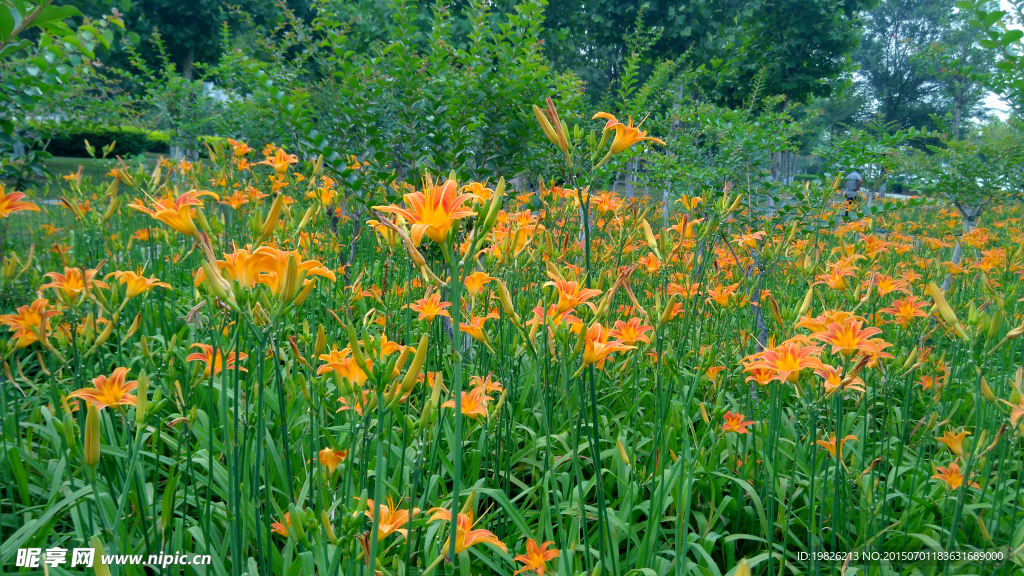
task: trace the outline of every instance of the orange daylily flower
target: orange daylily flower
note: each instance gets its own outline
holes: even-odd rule
[[[210,192],[200,192],[196,190],[179,195],[176,200],[166,199],[158,200],[153,204],[153,208],[147,208],[139,199],[127,206],[132,209],[149,215],[154,218],[163,222],[173,229],[186,236],[199,236],[199,230],[191,217],[194,206],[203,206],[203,202],[198,199],[203,196],[210,196],[219,201],[217,195]]]
[[[160,221],[186,236],[198,236],[198,230],[192,218],[193,207],[202,207],[203,203],[198,199],[203,196],[209,196],[219,200],[218,196],[210,192],[193,190],[180,195],[176,199],[172,200],[168,198],[158,200],[154,203],[152,208],[147,207],[139,200],[129,204],[129,208],[145,213],[155,219]]]
[[[573,309],[581,303],[587,303],[588,300],[602,293],[600,290],[582,288],[577,281],[568,281],[549,271],[548,275],[552,280],[543,285],[555,287],[558,293],[558,301],[556,311],[558,315]]]
[[[473,530],[473,515],[471,511],[466,514],[457,514],[455,549],[456,555],[477,544],[490,544],[507,553],[507,547],[491,532],[483,529]],[[443,508],[433,508],[427,512],[432,515],[429,522],[444,521],[451,522],[451,511]],[[449,538],[441,548],[447,553],[450,547],[450,539]]]
[[[13,213],[21,211],[29,211],[40,212],[40,208],[36,204],[21,200],[27,196],[20,192],[5,193],[4,189],[4,185],[0,182],[0,218],[5,218]]]
[[[15,314],[0,315],[0,324],[6,325],[12,333],[11,340],[15,342],[15,348],[24,348],[38,341],[38,335],[45,335],[48,331],[48,318],[61,315],[61,312],[54,310],[47,310],[48,302],[41,298],[36,300],[30,305],[19,306]]]
[[[474,387],[469,392],[461,391],[461,410],[463,415],[475,419],[481,416],[486,418],[488,415],[489,403],[494,399],[486,394],[486,387]],[[453,399],[440,404],[442,408],[455,408],[455,403]]]
[[[324,448],[319,453],[319,460],[322,466],[323,465],[327,472],[328,476],[332,475],[339,466],[342,461],[346,459],[347,455],[347,450],[338,451],[328,448]]]
[[[107,275],[107,277],[113,276],[122,284],[126,286],[126,298],[132,298],[141,294],[149,291],[156,287],[162,287],[172,289],[171,285],[160,281],[153,277],[147,278],[138,273],[129,271],[116,271]]]
[[[271,524],[271,531],[280,535],[285,538],[289,537],[290,520],[289,513],[285,511],[283,518],[283,523],[275,522]]]
[[[824,448],[835,458],[838,451],[838,459],[842,460],[842,446],[848,441],[858,441],[857,437],[853,435],[848,435],[838,442],[838,448],[835,434],[830,434],[829,439],[827,440],[817,440],[816,443]]]
[[[449,312],[445,309],[451,306],[450,302],[441,302],[439,294],[430,294],[423,298],[418,300],[414,303],[408,304],[408,308],[419,313],[418,320],[425,320],[429,322],[433,320],[438,316],[450,317]]]
[[[946,467],[936,467],[937,473],[930,478],[939,480],[945,483],[948,489],[955,490],[963,486],[965,479],[960,467],[956,462],[952,462]],[[980,485],[973,481],[969,483],[969,487],[980,489]]]
[[[463,278],[467,292],[472,297],[478,296],[486,284],[495,279],[484,272],[477,271]]]
[[[484,324],[487,320],[498,316],[493,314],[489,314],[485,316],[471,316],[469,323],[460,322],[460,331],[468,334],[474,339],[484,344],[491,350],[491,345],[487,336],[484,330]]]
[[[727,432],[734,432],[740,434],[749,434],[747,427],[750,425],[755,423],[755,421],[744,421],[744,415],[740,413],[732,413],[731,411],[727,411],[723,417],[725,422],[720,430]]]
[[[951,431],[947,431],[943,436],[934,438],[939,442],[945,444],[953,454],[959,457],[963,457],[963,448],[962,443],[966,436],[971,434],[966,430],[956,434]]]
[[[554,545],[554,542],[546,542],[539,546],[534,539],[528,539],[526,545],[526,550],[527,554],[514,556],[514,560],[524,564],[524,567],[514,572],[513,576],[529,571],[533,572],[538,576],[544,576],[546,571],[546,562],[551,560],[560,556],[560,550],[548,550],[549,546]]]
[[[898,299],[893,301],[890,307],[881,309],[878,311],[893,316],[893,319],[885,322],[888,323],[897,323],[903,327],[907,327],[914,318],[921,317],[928,317],[928,313],[923,310],[928,306],[928,302],[920,301],[914,296],[910,295],[902,299]]]
[[[245,204],[249,203],[249,197],[237,189],[233,194],[219,201],[220,204],[226,205],[236,210]]]
[[[785,382],[795,383],[798,379],[801,370],[807,368],[822,369],[824,365],[815,355],[822,350],[816,346],[805,346],[793,341],[787,341],[774,348],[770,348],[761,353],[756,361],[746,366],[746,370],[750,372],[756,368],[764,368],[772,370],[774,374],[773,379]]]
[[[425,192],[415,192],[404,195],[405,209],[394,205],[386,206],[374,206],[375,210],[391,213],[404,218],[411,223],[411,239],[419,247],[425,234],[437,244],[444,244],[455,221],[475,215],[475,211],[463,205],[475,196],[472,194],[458,194],[455,180],[448,180],[442,185],[436,186],[428,182]]]
[[[586,331],[583,355],[583,366],[594,364],[599,368],[603,368],[605,360],[614,352],[632,350],[637,348],[620,341],[608,341],[612,331],[606,329],[599,323],[595,322]]]
[[[239,353],[236,358],[236,353],[232,352],[227,355],[226,364],[225,364],[221,349],[217,349],[215,359],[212,345],[198,343],[193,343],[189,348],[198,348],[202,351],[192,353],[185,357],[187,362],[199,361],[205,363],[203,374],[204,379],[210,377],[211,373],[211,365],[214,375],[222,373],[222,369],[234,370],[236,367],[236,360],[243,360],[247,359],[248,355],[244,353]],[[238,366],[238,370],[245,372],[247,369]]]
[[[615,130],[615,135],[610,148],[605,158],[600,161],[598,165],[602,165],[613,155],[618,154],[638,143],[644,141],[650,141],[663,146],[666,144],[661,139],[646,136],[646,132],[639,129],[639,125],[634,127],[632,117],[629,118],[628,124],[623,124],[616,119],[613,115],[604,112],[600,112],[594,115],[592,119],[604,119],[608,120],[602,131]]]
[[[616,321],[612,329],[608,335],[627,344],[634,344],[638,342],[650,343],[650,338],[645,334],[654,330],[652,326],[642,324],[641,318],[631,318],[628,322]]]
[[[812,334],[811,338],[833,345],[832,353],[838,352],[847,357],[858,351],[870,354],[876,353],[881,350],[883,341],[879,340],[872,340],[872,337],[882,333],[880,329],[873,327],[862,328],[863,322],[855,318],[849,318],[842,324],[832,323],[823,331]]]
[[[712,301],[724,307],[728,305],[731,297],[735,295],[736,291],[739,286],[739,282],[725,287],[720,284],[713,288],[709,288],[708,291],[709,296],[706,301],[710,303]]]
[[[328,353],[320,355],[319,359],[325,361],[326,364],[319,366],[316,373],[320,375],[330,372],[334,372],[354,386],[359,387],[368,380],[368,374],[362,370],[351,356],[351,351],[349,347],[339,350],[335,348]],[[373,362],[368,357],[366,360],[367,368],[372,369]]]
[[[53,281],[40,287],[40,291],[50,288],[56,289],[68,300],[74,300],[87,289],[91,290],[97,288],[109,288],[108,284],[95,279],[98,270],[64,267],[64,273],[50,272],[44,275]]]
[[[378,542],[395,533],[401,534],[404,538],[408,536],[408,531],[404,526],[410,521],[411,517],[419,514],[420,509],[413,507],[411,516],[409,509],[401,509],[397,508],[391,496],[387,496],[387,505],[383,504],[379,504],[378,531]],[[364,512],[365,516],[372,522],[374,518],[374,512],[375,504],[372,499],[367,499],[367,508]],[[359,500],[357,496],[354,499]]]
[[[138,381],[125,382],[128,368],[120,367],[115,369],[110,376],[101,375],[92,380],[94,387],[80,389],[68,394],[67,399],[79,398],[101,409],[110,406],[137,405],[137,398],[130,393],[138,387]]]
[[[470,376],[469,384],[471,388],[483,388],[486,394],[495,393],[501,393],[503,390],[503,386],[499,381],[493,380],[493,373],[489,373],[486,377],[474,376]]]
[[[288,154],[281,148],[277,148],[272,155],[266,155],[266,159],[257,164],[272,166],[278,175],[284,175],[292,164],[296,164],[298,160],[297,156],[292,154]]]

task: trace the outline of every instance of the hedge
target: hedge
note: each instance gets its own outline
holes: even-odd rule
[[[42,137],[52,134],[47,151],[56,156],[89,157],[85,144],[86,139],[94,148],[97,156],[102,155],[102,148],[117,141],[111,155],[124,157],[145,152],[168,153],[170,139],[167,133],[156,131],[149,131],[129,126],[80,126],[56,124],[39,127]]]

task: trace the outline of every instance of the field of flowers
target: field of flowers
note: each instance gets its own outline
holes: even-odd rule
[[[964,235],[957,212],[936,203],[887,203],[867,217],[844,217],[829,181],[795,188],[790,200],[822,199],[813,219],[771,210],[733,186],[666,205],[587,189],[585,172],[529,192],[516,192],[503,180],[463,183],[442,175],[388,185],[357,199],[341,193],[336,174],[271,144],[261,151],[231,140],[199,162],[163,160],[154,171],[119,165],[102,182],[69,174],[59,199],[27,198],[17,190],[0,190],[2,358],[3,465],[0,471],[0,563],[7,568],[22,549],[95,548],[98,554],[210,553],[211,566],[151,568],[161,574],[535,574],[1021,574],[1024,563],[1024,395],[1024,225],[1021,205],[994,206]],[[567,166],[597,165],[637,143],[645,134],[612,118],[582,157],[552,108],[536,116]],[[142,566],[97,566],[96,573],[143,574]],[[346,173],[358,175],[364,168],[354,157]],[[995,551],[1000,561],[970,555]]]

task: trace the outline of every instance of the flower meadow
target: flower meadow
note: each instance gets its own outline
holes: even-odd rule
[[[66,175],[60,197],[51,201],[0,190],[3,308],[3,465],[0,471],[0,562],[9,567],[19,549],[88,546],[103,554],[209,553],[210,566],[149,568],[149,573],[410,575],[449,574],[623,575],[876,574],[1021,574],[1024,563],[1024,338],[1024,208],[994,203],[966,233],[954,208],[934,201],[890,200],[858,213],[832,201],[841,179],[789,186],[779,198],[765,198],[736,183],[667,204],[590,187],[609,159],[633,147],[662,144],[633,123],[598,113],[590,133],[568,129],[551,103],[535,115],[555,154],[551,174],[518,191],[499,175],[481,183],[438,173],[386,181],[353,194],[344,182],[370,176],[372,159],[351,158],[342,171],[271,144],[259,151],[233,139],[210,146],[203,160],[159,161],[155,168],[116,163],[105,179]],[[95,573],[146,574],[145,567],[96,564]],[[999,552],[998,562],[970,554]]]

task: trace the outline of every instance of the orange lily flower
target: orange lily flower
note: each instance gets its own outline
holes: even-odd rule
[[[484,323],[489,319],[496,317],[496,315],[489,314],[485,316],[471,316],[469,323],[460,322],[460,331],[468,334],[474,339],[482,343],[491,350],[491,345],[487,336],[484,330]]]
[[[455,221],[475,215],[472,209],[464,206],[465,202],[475,197],[473,194],[458,194],[455,180],[449,180],[439,187],[428,182],[425,192],[415,192],[404,195],[404,202],[408,208],[401,208],[393,205],[387,206],[375,206],[374,209],[401,216],[411,223],[411,238],[418,247],[421,243],[424,233],[437,244],[444,244],[451,228]]]
[[[450,317],[449,312],[445,309],[451,306],[450,302],[441,302],[439,294],[430,294],[423,298],[418,300],[414,303],[408,304],[408,308],[419,313],[418,320],[425,320],[429,322],[433,320],[438,316]]]
[[[246,155],[253,150],[253,149],[243,142],[239,142],[229,138],[227,140],[228,144],[232,146],[233,150],[233,153],[236,158],[240,158]]]
[[[850,318],[841,325],[836,323],[830,324],[825,330],[811,335],[811,338],[833,345],[832,353],[838,352],[847,357],[858,351],[870,354],[878,352],[884,346],[880,346],[884,341],[870,339],[874,336],[881,333],[880,329],[874,327],[862,328],[863,323],[860,319]]]
[[[481,416],[486,418],[488,415],[489,403],[494,399],[486,394],[486,387],[475,387],[469,392],[461,391],[461,410],[463,415],[475,419]],[[440,404],[442,408],[455,408],[455,403],[453,399]]]
[[[558,292],[558,300],[556,312],[559,314],[573,309],[580,304],[596,296],[601,294],[601,290],[581,288],[579,284],[575,281],[568,281],[549,271],[548,275],[552,280],[544,284],[544,286],[554,286]]]
[[[327,363],[319,366],[316,373],[320,375],[330,372],[334,372],[354,386],[359,387],[368,380],[368,375],[362,370],[351,356],[351,351],[349,347],[340,350],[332,349],[329,354],[321,354],[319,358]],[[366,360],[367,368],[372,369],[373,362],[368,357]]]
[[[740,413],[732,413],[731,411],[727,411],[723,417],[725,422],[721,429],[726,432],[734,432],[740,434],[749,434],[747,427],[750,425],[755,423],[755,421],[744,421],[744,415]]]
[[[408,533],[407,529],[403,528],[410,521],[411,517],[408,509],[397,509],[391,496],[387,496],[387,505],[381,504],[379,507],[378,530],[378,542],[395,533],[401,534],[403,537],[407,537]],[[368,508],[364,512],[365,516],[372,522],[374,517],[374,510],[375,504],[372,499],[367,499]],[[420,510],[414,507],[412,511],[412,516],[419,514]],[[360,497],[352,497],[358,501]]]
[[[40,287],[40,291],[49,288],[57,289],[67,300],[74,300],[87,289],[104,288],[109,288],[108,284],[95,279],[98,270],[64,267],[64,273],[50,272],[43,276],[54,280]]]
[[[337,451],[330,448],[325,448],[319,452],[319,460],[322,466],[323,465],[327,472],[328,476],[332,475],[339,466],[342,461],[346,459],[347,455],[347,450]]]
[[[476,376],[471,376],[469,382],[471,388],[483,388],[485,392],[489,394],[493,392],[500,393],[503,391],[503,386],[499,381],[493,380],[493,372],[484,377]]]
[[[526,550],[527,554],[514,556],[514,560],[524,564],[524,567],[514,572],[513,576],[529,571],[533,572],[538,576],[544,576],[546,571],[546,562],[551,560],[560,556],[560,550],[548,550],[549,546],[554,545],[554,542],[546,542],[539,546],[536,541],[532,539],[528,539],[526,546]]]
[[[5,218],[14,212],[25,211],[31,211],[40,212],[40,208],[36,204],[21,200],[27,196],[20,192],[4,193],[4,185],[0,182],[0,218]]]
[[[217,195],[210,192],[191,191],[180,195],[175,199],[162,199],[155,202],[152,208],[147,207],[139,200],[129,204],[129,208],[145,213],[169,226],[175,230],[187,236],[198,236],[198,230],[192,218],[193,207],[202,207],[203,203],[198,199],[202,196],[210,196],[218,200]]]
[[[959,457],[963,457],[963,450],[962,443],[966,436],[970,435],[970,432],[965,430],[957,434],[947,431],[942,437],[934,437],[937,441],[946,445],[953,454]]]
[[[598,164],[598,166],[602,165],[612,156],[620,153],[640,142],[645,141],[650,141],[663,146],[665,145],[664,141],[654,137],[650,137],[646,136],[646,132],[639,129],[639,125],[633,127],[633,119],[630,117],[627,124],[623,124],[616,119],[613,115],[604,112],[600,112],[594,115],[592,119],[597,119],[599,118],[608,120],[602,131],[615,130],[615,135],[610,148],[606,155]]]
[[[289,537],[290,520],[289,513],[285,511],[283,518],[283,523],[275,522],[271,524],[271,531],[280,535],[285,538]]]
[[[80,389],[67,395],[67,399],[79,398],[101,409],[110,406],[137,405],[137,398],[130,393],[138,387],[138,381],[125,382],[128,369],[121,367],[115,369],[109,377],[102,375],[92,379],[94,387]]]
[[[903,327],[907,327],[912,320],[917,317],[927,317],[928,313],[923,310],[928,306],[928,302],[920,301],[914,296],[910,295],[902,299],[898,299],[893,302],[890,307],[881,309],[879,311],[895,317],[891,320],[886,321],[886,323],[897,323]]]
[[[814,346],[803,346],[797,342],[787,341],[776,347],[768,349],[762,352],[758,360],[747,366],[748,372],[755,368],[766,368],[771,370],[775,373],[773,379],[785,382],[795,383],[798,379],[801,370],[807,368],[822,369],[824,364],[814,355],[820,352],[821,348]]]
[[[114,276],[121,284],[126,285],[126,298],[131,298],[151,290],[156,287],[162,287],[172,289],[171,285],[160,281],[155,278],[147,278],[135,272],[127,271],[116,271],[107,275],[107,277]]]
[[[478,296],[486,284],[495,279],[484,272],[477,271],[469,275],[464,278],[464,284],[468,293],[472,297]]]
[[[36,300],[30,305],[20,306],[15,314],[0,315],[0,324],[6,325],[12,333],[11,338],[15,343],[15,348],[24,348],[38,341],[38,334],[46,334],[48,330],[48,318],[61,315],[60,311],[46,309],[48,305],[47,300],[41,298]]]
[[[583,366],[594,364],[599,368],[603,368],[604,363],[608,356],[615,352],[632,350],[637,348],[620,341],[608,341],[612,331],[606,329],[599,323],[596,322],[588,328],[585,338],[583,357]]]
[[[965,479],[960,467],[956,462],[952,462],[946,467],[936,467],[937,473],[930,478],[939,480],[945,483],[948,489],[953,490],[960,488],[964,483]],[[980,486],[975,482],[970,482],[969,487],[980,489]]]
[[[456,555],[477,544],[490,544],[507,553],[507,547],[491,532],[483,529],[473,530],[473,514],[470,512],[466,514],[459,513],[457,516],[455,549]],[[432,516],[429,521],[444,521],[451,522],[451,511],[443,508],[434,508],[428,511]],[[450,540],[446,540],[441,550],[448,552],[450,545]]]
[[[724,307],[728,305],[731,297],[734,296],[740,283],[736,283],[729,286],[724,287],[720,284],[713,288],[709,288],[708,291],[709,296],[706,301],[710,303],[712,301]]]
[[[474,196],[473,202],[480,204],[484,203],[492,197],[495,192],[491,189],[486,187],[484,183],[476,182],[472,182],[463,186],[459,191],[467,191]]]
[[[842,460],[842,446],[849,440],[858,441],[857,437],[853,435],[848,435],[838,442],[838,448],[835,434],[830,434],[829,440],[817,440],[816,443],[826,449],[834,458],[837,457],[837,449],[838,451],[838,459]]]
[[[653,326],[643,325],[640,318],[631,318],[628,322],[616,321],[608,336],[618,339],[627,344],[634,344],[638,342],[650,343],[650,338],[645,334],[654,330]]]
[[[223,200],[219,201],[220,204],[226,205],[237,211],[243,205],[249,203],[248,197],[237,189],[233,194],[227,197]]]
[[[273,167],[278,175],[284,175],[288,170],[291,165],[297,163],[298,159],[296,155],[288,154],[281,148],[277,148],[272,155],[266,155],[266,159],[257,164],[266,165]]]
[[[239,353],[237,357],[235,352],[228,353],[225,366],[221,348],[216,351],[216,358],[214,358],[213,347],[209,345],[200,343],[193,343],[189,348],[200,348],[201,351],[192,353],[186,356],[186,362],[200,361],[205,363],[203,377],[208,378],[211,374],[211,364],[212,366],[214,375],[221,373],[223,368],[230,370],[235,369],[236,360],[245,360],[248,356],[244,353]],[[242,367],[237,367],[241,371],[248,371]]]

